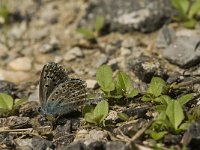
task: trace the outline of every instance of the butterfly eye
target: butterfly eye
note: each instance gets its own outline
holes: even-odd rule
[[[58,92],[55,92],[55,94],[58,94]]]
[[[52,99],[53,102],[55,99]]]
[[[49,87],[50,86],[46,84],[45,87]]]

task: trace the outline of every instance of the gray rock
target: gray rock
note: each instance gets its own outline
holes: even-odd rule
[[[75,47],[71,49],[71,50],[64,54],[64,60],[69,61],[71,61],[77,58],[78,57],[83,57],[84,55],[82,51],[79,47]]]
[[[187,131],[185,132],[183,137],[181,143],[187,146],[188,145],[190,145],[192,149],[194,149],[198,147],[199,147],[200,137],[200,120],[196,120],[198,121],[192,123]]]
[[[16,140],[16,144],[20,147],[17,148],[20,150],[32,150],[31,146],[32,147],[31,141],[32,143],[32,139],[29,138],[28,140],[28,138],[26,139],[17,138]]]
[[[200,38],[196,36],[180,36],[176,38],[173,43],[168,46],[163,52],[163,56],[170,62],[181,67],[182,68],[188,68],[197,65],[199,62],[200,64],[200,48],[198,45],[200,41]]]
[[[38,137],[34,136],[32,140],[32,142],[33,150],[38,150],[47,149],[53,146],[53,143],[47,140],[40,137]]]
[[[96,63],[96,67],[98,67],[104,64],[108,61],[108,56],[104,54],[101,54],[97,60]]]
[[[39,102],[39,86],[37,86],[36,90],[31,94],[30,95],[28,99],[28,101],[35,101]]]
[[[64,147],[61,149],[60,150],[66,149],[67,150],[86,150],[87,149],[84,143],[78,142],[74,143],[73,143],[68,146]]]
[[[82,51],[79,47],[76,47],[72,48],[69,52],[69,53],[74,54],[74,55],[79,57],[83,57],[84,55]]]
[[[56,50],[59,49],[59,42],[57,38],[53,36],[54,37],[51,37],[49,42],[44,44],[39,50],[39,52],[44,53],[48,53]]]
[[[82,25],[87,24],[92,21],[98,16],[104,16],[106,24],[110,27],[110,31],[120,31],[124,32],[128,31],[139,30],[143,32],[149,32],[153,31],[157,29],[164,24],[167,19],[171,17],[171,13],[173,12],[171,8],[170,2],[167,0],[163,0],[159,1],[155,0],[143,0],[139,1],[129,0],[93,0],[90,4],[87,11],[87,14],[80,24]]]
[[[130,150],[130,148],[127,148],[129,147],[125,145],[127,144],[117,141],[113,141],[111,142],[107,142],[106,145],[106,150]]]
[[[158,59],[155,57],[153,57],[141,55],[142,56],[136,57],[138,58],[133,57],[129,58],[127,62],[128,62],[128,66],[140,80],[141,80],[148,83],[150,82],[152,77],[154,76],[158,76],[164,79],[167,79],[168,77],[167,72],[162,66]]]
[[[16,24],[11,28],[8,36],[11,38],[13,38],[17,39],[21,38],[27,29],[27,22],[23,21],[22,23],[18,24]]]
[[[159,32],[159,34],[156,40],[156,47],[159,48],[164,48],[168,46],[172,41],[175,37],[175,31],[173,29],[166,26],[164,26]]]

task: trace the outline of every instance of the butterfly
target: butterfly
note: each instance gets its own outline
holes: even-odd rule
[[[86,85],[85,81],[79,79],[71,78],[68,77],[68,72],[61,66],[56,63],[52,62],[45,64],[44,66],[41,73],[39,85],[39,98],[41,106],[39,110],[39,112],[49,120],[71,112],[75,110],[86,102]]]

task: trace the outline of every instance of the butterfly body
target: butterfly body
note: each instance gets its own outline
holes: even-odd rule
[[[40,99],[41,107],[40,111],[42,115],[47,116],[53,117],[57,117],[62,115],[67,114],[76,109],[80,106],[85,103],[86,99],[86,89],[85,91],[86,86],[85,82],[79,79],[70,78],[68,77],[68,73],[59,65],[55,63],[52,62],[45,65],[41,73],[39,88],[39,95]]]

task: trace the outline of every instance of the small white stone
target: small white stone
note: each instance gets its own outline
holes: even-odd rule
[[[63,57],[65,61],[71,61],[75,59],[77,57],[75,55],[67,52],[64,56],[65,57]]]
[[[32,60],[30,58],[26,57],[19,57],[21,58],[17,58],[13,60],[10,62],[9,62],[8,66],[12,69],[16,71],[29,71],[32,67]]]
[[[69,53],[74,54],[74,55],[79,57],[83,57],[83,53],[81,49],[79,47],[76,47],[72,48],[69,52]]]
[[[89,134],[92,139],[97,140],[102,140],[106,138],[106,133],[102,131],[94,129],[90,131],[89,130]]]
[[[90,89],[95,89],[97,86],[97,81],[95,80],[88,79],[87,81],[86,79],[87,88]]]
[[[84,55],[80,48],[79,47],[75,47],[73,48],[69,51],[66,53],[65,52],[64,59],[64,60],[68,61],[72,61],[73,60],[77,58],[75,57],[83,57]]]
[[[122,56],[127,56],[131,54],[131,53],[130,49],[129,49],[122,47],[120,50]]]

